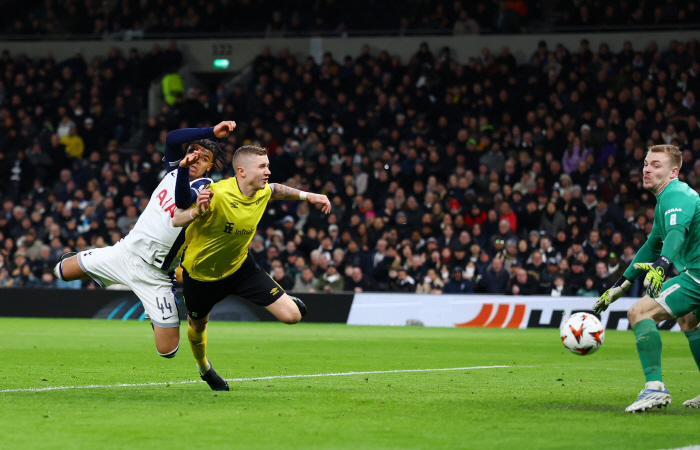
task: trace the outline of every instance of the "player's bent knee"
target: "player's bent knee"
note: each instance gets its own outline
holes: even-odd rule
[[[294,324],[298,323],[301,319],[302,317],[299,311],[289,311],[291,312],[286,312],[282,317],[278,317],[278,319],[284,323],[289,324]]]
[[[628,310],[627,313],[627,317],[630,324],[636,323],[638,321],[636,320],[637,316],[635,309],[634,311],[634,306]]]
[[[690,313],[685,316],[677,318],[677,322],[682,332],[686,333],[692,331],[697,328],[699,323],[694,314]]]
[[[195,332],[200,333],[204,332],[205,331],[207,327],[208,320],[207,318],[199,320],[194,320],[190,317],[188,315],[188,324]]]
[[[157,353],[158,351],[159,356],[170,359],[171,358],[175,357],[178,352],[179,348],[179,342],[176,347],[173,349],[168,351],[160,348],[157,348]]]

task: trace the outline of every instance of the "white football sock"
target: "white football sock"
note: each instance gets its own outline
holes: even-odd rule
[[[197,364],[197,367],[200,373],[200,375],[202,375],[206,374],[211,367],[211,366],[208,360],[207,359],[207,363],[206,367],[202,367]]]
[[[651,381],[646,383],[645,388],[645,389],[649,389],[661,391],[665,390],[665,386],[663,382],[659,381]]]

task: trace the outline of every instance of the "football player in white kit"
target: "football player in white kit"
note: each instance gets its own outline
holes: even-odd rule
[[[225,154],[220,145],[210,139],[226,137],[237,125],[232,121],[224,121],[213,127],[175,130],[168,133],[164,159],[168,165],[166,174],[151,195],[149,203],[128,235],[111,247],[96,248],[78,253],[66,253],[54,268],[54,275],[61,280],[93,279],[103,288],[113,284],[127,285],[138,296],[153,327],[156,346],[159,355],[168,358],[174,357],[179,349],[179,318],[174,289],[175,277],[174,272],[179,264],[185,238],[185,228],[177,228],[172,226],[172,217],[177,208],[175,202],[176,169],[184,155],[197,153],[199,157],[196,163],[191,166],[189,174],[191,195],[193,202],[201,190],[213,182],[205,176],[217,161],[225,166]]]

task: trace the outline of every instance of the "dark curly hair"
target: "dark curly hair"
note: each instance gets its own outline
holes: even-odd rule
[[[217,142],[210,139],[203,139],[199,140],[193,141],[187,144],[185,155],[193,151],[193,145],[197,145],[211,152],[213,156],[213,160],[214,164],[213,169],[216,170],[221,170],[225,169],[227,165],[226,158],[226,153],[221,144]]]

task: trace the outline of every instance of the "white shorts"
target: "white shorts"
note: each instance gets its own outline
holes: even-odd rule
[[[168,273],[149,264],[128,250],[121,241],[111,247],[97,248],[78,253],[78,262],[82,270],[94,280],[103,288],[115,284],[121,284],[129,287],[137,296],[143,304],[146,315],[154,325],[165,328],[179,327],[180,323],[176,302],[174,285],[175,281],[174,272]]]

